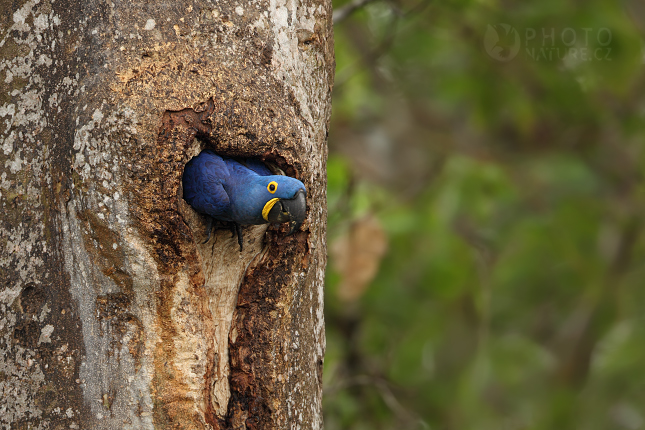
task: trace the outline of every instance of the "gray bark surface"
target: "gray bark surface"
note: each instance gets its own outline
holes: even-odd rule
[[[188,2],[138,1],[0,0],[0,379],[0,428],[158,429],[274,429],[321,429],[322,362],[324,353],[323,282],[326,259],[326,143],[334,69],[331,2],[322,0],[218,1],[197,0]],[[184,164],[206,146],[228,156],[256,156],[303,180],[308,190],[308,218],[296,235],[285,237],[286,227],[245,226],[245,247],[242,253],[228,231],[219,231],[204,245],[205,221],[182,200],[181,179]]]

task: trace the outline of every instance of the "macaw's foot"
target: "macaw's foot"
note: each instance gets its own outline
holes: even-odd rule
[[[241,225],[237,223],[233,222],[232,222],[228,224],[229,231],[230,230],[232,234],[231,238],[237,235],[238,243],[240,247],[240,253],[243,249],[243,234]]]
[[[205,241],[202,242],[202,245],[203,244],[207,243],[210,239],[213,225],[213,218],[209,216],[206,216],[207,220],[206,233],[207,237]]]
[[[242,252],[243,248],[243,237],[242,228],[240,224],[234,223],[235,229],[237,234],[238,242],[238,243],[240,247],[240,252]]]
[[[207,238],[202,244],[206,243],[210,240],[212,231],[217,230],[227,229],[231,231],[232,237],[236,237],[241,251],[243,250],[243,237],[242,226],[234,222],[228,222],[216,220],[215,221],[212,217],[206,216],[207,220],[206,232]]]

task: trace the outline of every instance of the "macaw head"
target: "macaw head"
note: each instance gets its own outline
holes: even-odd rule
[[[304,184],[300,181],[291,177],[279,175],[271,175],[269,176],[259,176],[256,178],[257,184],[262,190],[261,194],[262,208],[261,212],[263,220],[269,223],[282,223],[287,222],[291,225],[288,235],[293,234],[302,224],[306,217],[306,190]]]

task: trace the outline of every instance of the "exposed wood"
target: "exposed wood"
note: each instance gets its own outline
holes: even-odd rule
[[[17,3],[1,1],[0,39],[0,149],[0,206],[0,386],[5,394],[0,426],[15,428],[254,428],[321,428],[321,371],[324,352],[323,281],[325,263],[325,159],[334,65],[330,2],[195,2],[185,4],[156,1],[111,3],[33,0]],[[298,233],[286,237],[286,227],[246,226],[243,253],[229,231],[219,231],[204,245],[204,220],[183,201],[181,187],[183,165],[206,146],[223,154],[260,157],[303,181],[308,189],[308,217]]]

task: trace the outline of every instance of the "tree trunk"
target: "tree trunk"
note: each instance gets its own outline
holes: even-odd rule
[[[187,3],[152,1],[1,0],[0,33],[0,167],[0,352],[0,426],[7,429],[75,428],[86,429],[206,428],[221,429],[321,428],[321,375],[324,350],[323,301],[326,213],[326,142],[334,67],[330,1],[321,0],[245,2],[196,0]],[[285,236],[286,227],[244,226],[245,247],[242,253],[228,231],[218,231],[205,245],[205,221],[182,200],[181,179],[184,164],[206,146],[224,155],[260,157],[303,181],[308,189],[308,219],[294,236]]]

